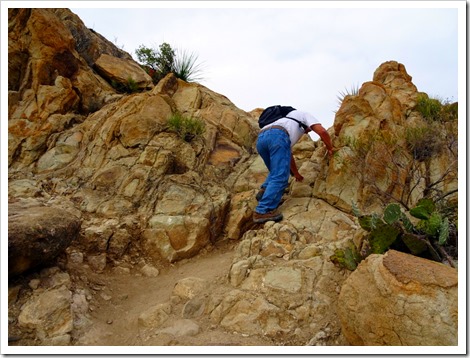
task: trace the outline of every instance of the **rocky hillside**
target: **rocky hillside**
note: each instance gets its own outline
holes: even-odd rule
[[[112,274],[150,277],[158,282],[158,271],[192,258],[223,242],[235,243],[232,262],[218,285],[193,276],[177,283],[168,303],[160,297],[151,307],[142,308],[137,324],[150,330],[171,325],[171,317],[210,321],[212,328],[267,338],[275,345],[457,345],[457,270],[449,265],[457,252],[442,256],[444,264],[392,250],[384,254],[372,254],[352,272],[334,263],[331,257],[354,242],[358,248],[367,237],[357,220],[356,213],[382,213],[387,203],[399,203],[404,210],[411,210],[423,196],[436,195],[457,206],[457,118],[432,124],[416,109],[420,95],[404,65],[393,61],[383,62],[358,91],[345,96],[329,131],[338,152],[329,162],[323,144],[305,139],[293,148],[304,182],[291,182],[282,204],[283,222],[254,226],[250,217],[256,204],[255,195],[267,172],[255,149],[258,108],[249,113],[237,108],[228,98],[196,83],[187,83],[169,74],[156,85],[130,56],[87,27],[68,9],[10,9],[8,14],[9,118],[8,156],[9,200],[8,224],[9,323],[13,344],[40,345],[93,345],[83,332],[95,329],[88,318],[97,292],[96,278]],[[171,130],[167,121],[174,113],[200,120],[205,124],[205,134],[186,140]],[[440,145],[427,146],[416,139],[423,129]],[[131,94],[118,91],[132,79],[139,91]],[[183,317],[177,307],[184,304]]]

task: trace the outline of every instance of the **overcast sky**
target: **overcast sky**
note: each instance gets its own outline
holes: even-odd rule
[[[231,5],[226,2],[171,2],[168,8],[161,8],[161,2],[142,2],[137,8],[134,2],[74,2],[70,9],[82,19],[86,26],[98,32],[137,59],[134,51],[141,45],[158,49],[160,44],[167,42],[175,49],[182,49],[196,54],[204,69],[201,84],[227,97],[238,107],[246,111],[275,104],[286,104],[311,112],[328,128],[334,123],[334,113],[339,107],[337,96],[372,80],[374,71],[384,62],[394,60],[404,64],[417,89],[444,100],[458,101],[458,11],[465,11],[465,2],[347,2],[342,4],[333,2],[258,2],[255,9],[252,2],[237,2]]]

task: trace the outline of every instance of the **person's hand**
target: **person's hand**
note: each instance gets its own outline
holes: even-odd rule
[[[339,150],[333,147],[331,149],[327,149],[327,152],[328,156],[330,159],[333,158],[334,154]]]
[[[301,182],[303,181],[304,177],[299,173],[298,173],[294,175],[296,181]]]

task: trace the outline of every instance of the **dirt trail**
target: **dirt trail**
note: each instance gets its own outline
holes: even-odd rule
[[[226,241],[210,248],[204,253],[190,259],[181,261],[160,270],[160,274],[156,277],[150,277],[138,276],[134,274],[124,275],[111,272],[104,274],[87,275],[94,288],[103,288],[95,294],[90,306],[92,310],[90,316],[92,324],[80,338],[78,345],[121,346],[215,346],[223,345],[238,346],[271,346],[276,344],[271,341],[262,337],[249,337],[233,332],[227,332],[223,328],[213,324],[206,315],[190,319],[200,326],[201,332],[193,336],[176,336],[166,333],[157,333],[157,329],[145,329],[138,324],[138,317],[148,309],[161,303],[170,302],[171,293],[176,283],[180,280],[187,277],[195,277],[207,280],[211,285],[211,290],[230,290],[234,288],[228,284],[227,277],[237,242],[230,242]],[[172,311],[170,317],[162,327],[167,326],[182,318],[181,314],[182,304],[178,305],[172,304]]]

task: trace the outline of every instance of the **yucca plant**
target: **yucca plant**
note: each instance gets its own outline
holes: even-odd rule
[[[346,96],[357,96],[359,92],[359,87],[358,85],[354,85],[350,87],[350,89],[345,88],[344,91],[339,91],[339,94],[337,95],[337,99],[340,107],[342,103]]]
[[[178,50],[177,53],[174,64],[174,70],[175,76],[187,82],[200,82],[203,78],[201,75],[203,71],[202,64],[197,63],[198,57],[194,52],[188,52],[185,50]]]

